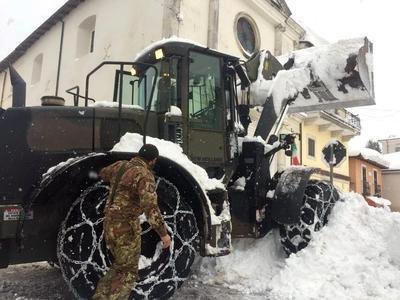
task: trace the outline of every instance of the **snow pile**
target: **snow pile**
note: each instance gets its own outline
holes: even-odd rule
[[[268,59],[268,54],[264,51],[262,51],[260,57],[260,63],[257,80],[252,84],[250,89],[251,95],[251,100],[253,105],[264,105],[265,101],[270,97],[273,99],[275,112],[278,116],[282,108],[282,104],[285,100],[293,98],[311,83],[310,71],[306,68],[297,68],[290,70],[283,70],[279,71],[273,80],[265,80],[262,74],[265,59]]]
[[[170,107],[170,111],[165,113],[165,116],[182,116],[182,112],[180,108],[176,106],[171,105]]]
[[[398,299],[400,292],[400,246],[398,242],[398,233],[400,229],[400,214],[369,207],[362,198],[356,194],[345,194],[345,203],[339,202],[335,208],[330,218],[330,224],[314,235],[313,242],[303,251],[290,257],[286,262],[285,266],[271,281],[272,299]]]
[[[199,184],[204,191],[211,190],[217,188],[225,189],[225,188],[222,182],[216,179],[210,179],[204,169],[194,163],[183,153],[183,149],[178,145],[172,142],[150,137],[146,137],[146,142],[154,145],[158,148],[160,156],[166,157],[180,165],[188,171]],[[138,152],[143,144],[143,136],[136,133],[126,133],[114,147],[111,151],[126,152]]]
[[[275,111],[277,115],[280,113],[282,104],[285,99],[290,99],[294,98],[308,86],[311,82],[311,74],[309,69],[303,68],[297,68],[289,70],[283,70],[279,72],[272,82],[271,87],[269,94],[273,98]]]
[[[374,202],[375,204],[383,206],[389,206],[391,205],[391,201],[381,197],[369,196],[367,196],[367,200],[368,199]]]
[[[270,289],[270,281],[284,265],[285,255],[279,241],[279,233],[275,229],[264,238],[259,240],[247,239],[239,239],[233,241],[233,252],[227,256],[215,258],[200,258],[195,275],[202,282],[208,284],[220,284],[249,294],[265,292]]]
[[[135,58],[134,61],[138,61],[138,60],[142,59],[145,54],[154,48],[163,46],[164,44],[172,42],[177,42],[191,44],[204,48],[208,48],[202,44],[199,43],[192,40],[181,38],[176,36],[172,36],[168,38],[164,38],[151,44],[138,53]]]
[[[348,152],[349,157],[353,157],[362,156],[363,159],[376,163],[383,166],[388,167],[390,166],[390,164],[386,157],[377,151],[369,148],[350,148],[349,147]]]
[[[321,231],[314,233],[312,241],[308,247],[285,260],[284,255],[279,244],[279,235],[277,231],[272,232],[261,240],[239,241],[234,242],[234,253],[226,257],[214,258],[203,258],[195,276],[205,283],[221,284],[241,291],[245,293],[264,293],[270,299],[385,299],[399,299],[400,291],[400,245],[398,241],[398,232],[400,232],[400,214],[390,212],[381,208],[370,207],[360,195],[352,193],[343,194],[344,201],[337,203],[332,212],[329,222]]]
[[[264,154],[266,154],[274,149],[279,147],[281,144],[279,140],[275,142],[275,143],[271,145],[266,142],[261,136],[254,136],[246,135],[248,136],[238,138],[239,148],[239,153],[241,153],[243,148],[243,143],[246,142],[256,142],[262,144],[264,148]]]
[[[389,168],[392,169],[400,169],[400,152],[393,152],[395,153],[391,153],[383,155],[384,159],[388,161],[389,163]]]

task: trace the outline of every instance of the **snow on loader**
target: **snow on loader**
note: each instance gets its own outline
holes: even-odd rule
[[[60,106],[58,98],[45,97],[42,107],[25,107],[25,82],[10,65],[10,73],[13,86],[13,107],[0,112],[0,266],[47,260],[59,265],[66,281],[77,298],[87,299],[92,296],[98,280],[105,272],[113,259],[107,250],[102,233],[103,208],[110,188],[96,176],[100,169],[116,160],[130,159],[145,139],[158,144],[164,151],[155,168],[159,203],[174,242],[168,251],[161,251],[159,240],[143,217],[142,251],[139,282],[132,292],[133,299],[167,298],[175,292],[188,276],[196,252],[203,256],[227,255],[231,250],[231,238],[244,237],[261,238],[273,228],[280,228],[283,247],[288,254],[297,252],[309,243],[312,230],[317,230],[326,223],[328,214],[338,197],[337,191],[327,183],[309,179],[315,169],[304,167],[293,167],[271,176],[269,167],[274,154],[283,149],[290,156],[289,146],[295,141],[293,134],[279,140],[277,133],[290,105],[300,97],[304,108],[316,98],[319,110],[334,104],[339,106],[367,104],[373,101],[371,66],[367,61],[372,52],[371,43],[345,43],[335,69],[338,77],[324,81],[328,64],[320,66],[307,49],[296,52],[281,63],[268,52],[261,52],[245,63],[234,57],[180,39],[168,39],[150,46],[133,62],[104,62],[87,75],[85,96],[74,93],[74,106]],[[105,66],[116,65],[113,105],[93,105],[89,87],[91,76]],[[254,135],[263,139],[248,136],[250,108],[261,103],[264,107]],[[114,147],[121,137],[134,140],[130,147]],[[332,49],[325,48],[320,52],[330,56]]]

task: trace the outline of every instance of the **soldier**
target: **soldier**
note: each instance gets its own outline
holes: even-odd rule
[[[138,277],[138,266],[141,250],[141,229],[138,217],[144,212],[147,220],[160,237],[163,243],[163,248],[169,248],[171,241],[165,223],[158,207],[154,176],[151,170],[158,157],[158,150],[154,145],[146,144],[139,151],[139,155],[128,161],[119,161],[101,170],[100,177],[105,181],[111,183],[111,191],[105,207],[104,230],[106,244],[114,257],[114,262],[104,277],[100,279],[93,300],[99,300],[128,299]]]

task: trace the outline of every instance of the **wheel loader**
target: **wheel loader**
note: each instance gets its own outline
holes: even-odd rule
[[[73,95],[73,105],[63,105],[64,99],[47,96],[42,98],[42,106],[25,107],[25,82],[10,65],[10,76],[13,87],[13,106],[0,112],[0,267],[5,268],[11,264],[48,261],[59,266],[68,285],[77,299],[89,299],[93,294],[98,280],[105,274],[113,259],[105,244],[102,226],[105,203],[110,187],[99,179],[98,173],[104,167],[118,160],[128,160],[138,154],[136,147],[115,147],[123,137],[134,137],[138,145],[148,142],[157,143],[159,148],[174,146],[182,159],[174,159],[177,155],[161,155],[154,169],[159,204],[173,241],[169,250],[162,250],[157,236],[141,215],[142,251],[138,281],[132,292],[132,299],[162,299],[170,297],[188,277],[195,255],[210,256],[228,255],[232,251],[231,238],[261,238],[274,228],[279,228],[283,247],[288,254],[297,252],[308,245],[312,233],[326,224],[329,213],[338,198],[337,190],[326,182],[311,180],[311,175],[319,170],[308,167],[291,167],[270,175],[271,160],[278,151],[285,151],[288,156],[295,134],[278,135],[284,116],[300,100],[315,109],[329,108],[333,105],[360,105],[360,100],[373,100],[373,81],[368,56],[372,55],[372,44],[367,40],[355,50],[345,54],[343,77],[333,79],[337,87],[330,85],[312,64],[312,57],[307,63],[300,50],[280,61],[267,51],[258,53],[245,62],[236,57],[183,40],[170,39],[156,43],[140,53],[134,61],[105,61],[87,75],[84,96],[79,93],[79,86],[67,91]],[[114,81],[109,83],[114,97],[102,105],[91,96],[92,75],[106,67],[115,67]],[[201,169],[216,185],[205,185],[191,166]],[[250,112],[258,104],[260,120],[251,120]],[[300,72],[305,79],[293,81]],[[249,129],[250,123],[255,129],[252,134]],[[330,54],[329,48],[322,51]]]

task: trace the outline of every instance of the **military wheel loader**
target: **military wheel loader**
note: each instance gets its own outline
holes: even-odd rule
[[[280,74],[294,67],[294,57],[284,66],[268,52],[256,55],[244,64],[240,59],[190,42],[172,39],[150,46],[132,62],[103,62],[86,76],[85,95],[79,95],[79,87],[68,90],[74,97],[73,106],[63,106],[63,100],[55,97],[44,97],[42,106],[25,107],[25,82],[10,65],[10,75],[13,87],[13,107],[0,110],[0,265],[4,268],[11,264],[45,261],[53,262],[59,266],[67,283],[76,297],[86,299],[93,295],[97,281],[105,273],[113,259],[105,244],[102,227],[103,211],[109,188],[97,175],[102,168],[118,160],[128,160],[137,155],[135,147],[115,150],[115,146],[126,133],[136,133],[142,144],[149,141],[169,142],[179,146],[190,160],[204,169],[209,177],[219,179],[218,183],[210,187],[199,181],[192,169],[167,155],[160,157],[154,170],[156,176],[159,205],[167,223],[173,242],[169,250],[161,250],[159,238],[141,215],[142,255],[140,261],[139,281],[131,293],[134,299],[157,299],[170,297],[188,277],[195,253],[205,256],[227,255],[231,250],[231,238],[247,237],[261,238],[274,228],[280,228],[283,248],[289,254],[304,248],[310,240],[312,231],[317,230],[326,223],[328,214],[338,197],[338,192],[328,183],[309,180],[315,169],[306,167],[293,167],[270,175],[270,167],[273,156],[282,149],[287,155],[296,135],[277,136],[279,128],[290,105],[299,97],[307,98],[310,94],[321,99],[321,82],[315,75],[296,93],[280,98],[281,106],[276,110],[276,94],[271,93],[264,100],[263,109],[254,134],[262,139],[249,136],[250,110],[254,105],[251,90],[254,82],[261,79],[273,81]],[[96,99],[91,99],[90,86],[92,75],[101,71],[103,66],[115,66],[114,95],[108,105],[96,105]],[[362,60],[371,49],[369,45],[360,60],[345,74],[353,89],[365,91],[367,86],[360,75]]]

